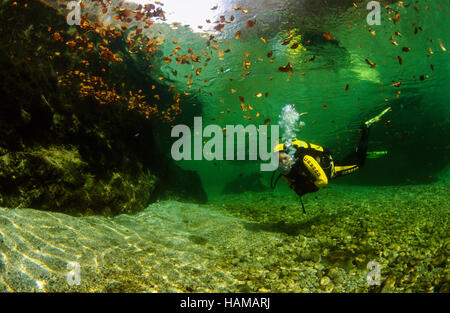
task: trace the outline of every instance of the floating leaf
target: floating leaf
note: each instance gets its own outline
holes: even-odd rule
[[[397,56],[398,60],[400,65],[402,65],[402,60],[401,56]]]
[[[258,98],[261,98],[262,97],[262,93],[260,92],[258,93],[257,93],[254,95]]]
[[[327,33],[323,33],[322,35],[325,39],[330,40],[332,39],[332,36],[331,35]]]
[[[405,47],[402,48],[402,51],[405,52],[409,52],[411,49],[410,48],[405,46]]]
[[[394,23],[395,24],[400,20],[401,16],[400,14],[396,14],[395,18],[392,19],[392,20]]]
[[[219,31],[224,28],[225,25],[223,24],[219,24],[215,26],[214,29],[218,31]]]
[[[279,67],[278,70],[282,72],[294,71],[293,70],[293,69],[290,63],[287,64],[287,65]]]
[[[245,100],[243,96],[239,96],[239,100],[242,102],[245,102]]]
[[[239,31],[238,30],[235,34],[235,38],[238,39],[240,38],[241,32]]]
[[[297,43],[295,43],[289,48],[294,49],[298,48],[299,44]]]
[[[247,28],[250,28],[254,26],[256,22],[256,20],[248,20],[246,23]]]
[[[367,58],[365,60],[367,64],[369,64],[371,68],[375,68],[376,67],[376,63],[375,63],[371,61]]]
[[[393,84],[390,86],[396,87],[400,87],[402,83],[401,81],[398,82]]]
[[[273,53],[271,50],[270,52],[268,52],[267,56],[268,58],[272,57]]]
[[[63,42],[63,38],[60,34],[59,32],[55,32],[53,35],[53,36],[52,40],[57,42],[60,41],[58,42]]]

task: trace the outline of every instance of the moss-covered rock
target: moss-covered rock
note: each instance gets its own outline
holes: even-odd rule
[[[28,207],[44,210],[59,211],[72,214],[116,214],[134,212],[144,209],[150,202],[166,198],[188,199],[192,201],[205,202],[207,198],[198,175],[194,172],[185,171],[177,166],[157,148],[152,127],[153,121],[129,109],[126,102],[118,101],[104,105],[94,97],[81,95],[76,85],[68,86],[61,84],[61,74],[77,67],[82,60],[80,56],[69,52],[64,40],[60,43],[54,41],[54,33],[58,31],[66,40],[73,31],[67,24],[63,16],[57,15],[54,10],[36,1],[31,1],[26,9],[3,4],[0,10],[0,34],[3,39],[0,49],[0,207]],[[152,85],[148,78],[136,79],[135,75],[127,80],[127,64],[109,68],[112,78],[120,77],[123,84],[133,90],[143,88],[140,84]],[[60,53],[58,58],[54,57],[56,51]]]

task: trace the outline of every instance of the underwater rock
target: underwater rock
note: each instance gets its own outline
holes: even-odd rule
[[[333,289],[333,285],[330,278],[326,276],[323,276],[320,280],[319,282],[320,286],[321,289],[327,292],[329,292]]]
[[[151,198],[151,202],[159,200],[171,200],[184,201],[198,203],[206,203],[208,200],[205,190],[203,189],[200,177],[197,172],[189,170],[182,169],[170,161],[171,162],[166,162],[159,167],[159,171],[161,174],[161,180],[156,186],[153,197]]]
[[[260,191],[265,191],[269,190],[268,186],[264,182],[264,178],[262,174],[258,172],[240,176],[226,184],[221,193],[228,194],[237,194],[249,191],[259,192]]]
[[[124,212],[133,212],[139,210],[147,205],[157,180],[156,176],[144,172],[137,175],[130,175],[129,173],[112,171],[108,174],[99,178],[87,171],[88,164],[82,160],[76,147],[53,146],[48,149],[41,147],[20,152],[10,152],[0,157],[0,187],[1,193],[0,202],[11,207],[38,207],[42,210],[57,211],[73,214],[84,214],[88,215],[101,213],[109,215]]]
[[[126,103],[115,101],[106,104],[91,96],[82,96],[76,86],[66,87],[62,84],[58,72],[66,72],[75,63],[84,61],[78,56],[68,56],[63,51],[58,59],[48,57],[56,48],[55,34],[67,37],[70,28],[64,19],[42,3],[36,1],[29,4],[30,8],[19,12],[6,5],[0,13],[1,21],[0,34],[9,47],[0,51],[0,205],[7,207],[25,207],[83,215],[98,214],[112,215],[140,211],[153,201],[170,197],[205,202],[207,197],[196,172],[184,171],[157,148],[152,122],[136,112],[128,110]],[[143,82],[134,76],[127,77],[127,65],[115,69],[120,80],[134,90],[142,87],[133,85]],[[109,96],[104,90],[99,99]],[[50,29],[60,31],[51,36]],[[6,17],[12,21],[6,23]]]

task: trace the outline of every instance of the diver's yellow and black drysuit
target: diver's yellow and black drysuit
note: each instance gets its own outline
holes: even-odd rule
[[[367,151],[367,145],[370,128],[364,124],[361,127],[362,135],[356,151],[351,153],[341,160],[333,160],[331,153],[323,147],[298,140],[293,141],[291,145],[281,144],[275,148],[275,152],[284,152],[289,154],[288,149],[295,149],[294,158],[294,163],[287,173],[280,174],[289,185],[300,197],[305,194],[318,191],[322,187],[327,186],[329,180],[338,177],[352,173],[363,166],[365,162]]]

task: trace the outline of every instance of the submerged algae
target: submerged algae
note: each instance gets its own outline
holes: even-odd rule
[[[129,109],[125,99],[139,99],[135,92],[121,90],[127,97],[105,90],[105,86],[115,86],[118,80],[132,86],[139,90],[139,84],[151,85],[151,79],[127,79],[126,73],[134,70],[133,63],[128,55],[123,57],[129,62],[121,67],[115,67],[89,52],[95,45],[88,40],[88,36],[101,36],[90,30],[84,33],[79,29],[70,28],[63,17],[39,1],[31,1],[24,7],[16,7],[9,2],[1,4],[0,16],[1,20],[0,34],[3,39],[0,48],[0,92],[2,96],[0,104],[0,205],[8,207],[23,207],[81,215],[103,214],[112,215],[139,211],[158,199],[183,198],[204,203],[207,199],[198,175],[194,172],[181,169],[157,147],[152,121]],[[67,87],[64,73],[72,73],[78,78],[91,81],[91,85],[75,84]],[[79,53],[75,54],[68,39],[76,37]],[[116,49],[125,49],[123,44]],[[97,92],[92,94],[84,90]]]

